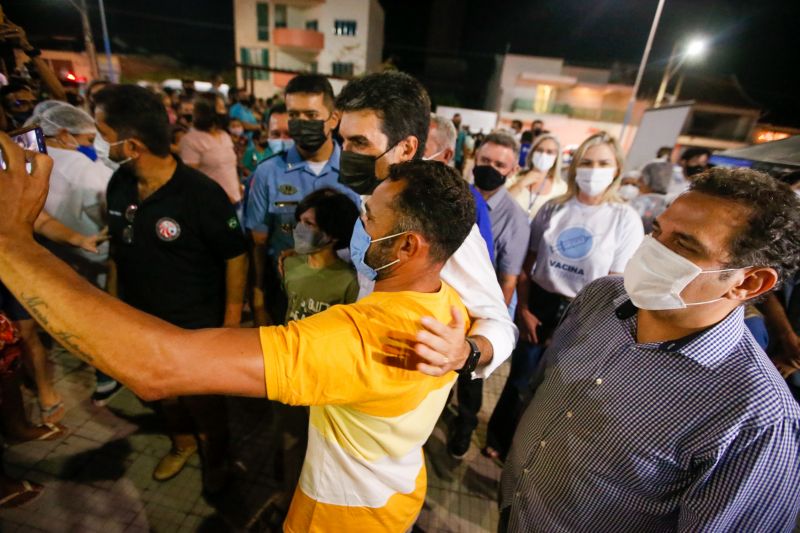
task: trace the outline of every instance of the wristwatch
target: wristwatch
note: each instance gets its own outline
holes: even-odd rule
[[[471,374],[476,369],[481,356],[480,350],[475,342],[467,336],[466,341],[470,347],[470,352],[463,367],[457,371],[460,375]]]

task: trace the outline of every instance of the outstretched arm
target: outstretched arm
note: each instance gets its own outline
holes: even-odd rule
[[[34,241],[31,228],[45,201],[52,160],[43,154],[30,155],[34,163],[31,175],[25,171],[25,153],[6,135],[0,132],[0,146],[8,166],[6,170],[0,170],[0,270],[0,278],[46,330],[73,354],[119,380],[145,399],[194,394],[226,394],[262,397],[266,395],[263,359],[258,329],[213,329],[190,331],[181,329],[130,307],[95,288]]]

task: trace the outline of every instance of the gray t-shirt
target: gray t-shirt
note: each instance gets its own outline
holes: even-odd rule
[[[530,236],[530,228],[527,214],[513,199],[505,188],[501,186],[494,195],[487,200],[494,244],[494,266],[497,273],[511,275],[519,275],[527,252],[527,247]]]

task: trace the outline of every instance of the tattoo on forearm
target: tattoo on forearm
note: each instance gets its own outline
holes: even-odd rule
[[[80,337],[70,332],[58,329],[52,326],[45,313],[48,309],[48,305],[42,298],[35,296],[27,296],[23,294],[20,299],[23,304],[28,310],[33,318],[43,327],[65,348],[79,358],[90,363],[94,363],[94,357],[90,354],[80,345],[81,339]]]

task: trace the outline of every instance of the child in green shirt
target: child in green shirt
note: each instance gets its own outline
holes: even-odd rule
[[[288,299],[286,322],[301,319],[322,311],[334,305],[351,303],[356,300],[359,288],[355,271],[350,265],[337,256],[336,251],[349,246],[352,230],[358,215],[358,209],[352,201],[341,193],[327,188],[315,191],[304,198],[297,207],[295,215],[298,222],[293,231],[296,255],[286,258],[284,262],[284,286]]]

